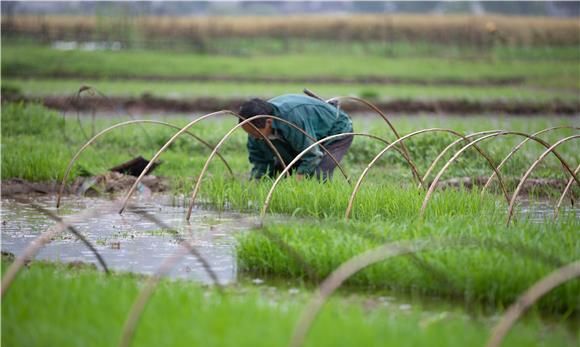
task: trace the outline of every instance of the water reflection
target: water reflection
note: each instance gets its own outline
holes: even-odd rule
[[[104,258],[108,266],[114,270],[150,274],[154,273],[164,259],[176,253],[180,247],[172,234],[140,215],[128,212],[120,215],[114,211],[103,214],[73,225],[92,242]],[[151,214],[179,232],[183,238],[190,239],[192,243],[209,263],[222,284],[235,281],[237,273],[235,254],[235,232],[249,228],[253,219],[243,215],[232,213],[221,213],[203,210],[194,210],[189,224],[185,220],[185,207],[174,207],[169,197],[159,196],[154,200],[140,204],[140,210]],[[2,226],[2,250],[19,255],[32,240],[49,227],[55,225],[53,221],[30,206],[11,199],[3,199],[1,212]],[[78,261],[97,264],[95,257],[83,244],[68,233],[64,233],[42,249],[37,256],[38,259],[67,262]],[[42,197],[34,199],[36,203],[61,216],[72,215],[88,208],[94,208],[108,203],[105,199],[68,196],[64,200],[62,206],[57,213],[54,197]],[[185,278],[211,284],[211,280],[199,262],[190,254],[179,261],[168,275],[174,278]]]

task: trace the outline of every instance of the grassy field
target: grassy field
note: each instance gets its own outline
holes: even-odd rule
[[[460,305],[472,311],[499,312],[527,287],[559,265],[580,257],[577,239],[578,219],[569,213],[557,222],[546,220],[535,225],[521,215],[513,226],[504,227],[505,205],[497,195],[479,196],[478,191],[448,190],[437,192],[423,220],[417,215],[424,192],[411,186],[411,173],[394,151],[383,158],[362,187],[350,222],[341,221],[351,188],[338,174],[331,183],[283,181],[273,198],[271,212],[277,215],[266,220],[265,228],[241,234],[237,250],[239,269],[245,277],[273,278],[301,288],[299,296],[285,292],[272,298],[262,290],[239,285],[227,290],[222,298],[216,291],[185,282],[164,282],[147,309],[136,336],[135,345],[189,345],[193,343],[220,346],[268,346],[286,343],[311,291],[301,286],[310,287],[350,257],[389,241],[457,237],[472,240],[468,246],[451,248],[443,247],[411,257],[393,259],[371,267],[349,280],[347,289],[361,295],[360,302],[341,295],[333,300],[317,321],[307,343],[312,346],[391,345],[395,346],[434,345],[448,346],[483,345],[492,323],[486,314],[466,320]],[[91,270],[73,271],[60,266],[35,264],[21,273],[2,304],[2,343],[9,345],[97,345],[117,343],[125,316],[143,279],[123,275],[110,278]],[[2,110],[2,179],[16,177],[36,181],[60,179],[68,160],[93,131],[90,117],[83,117],[79,123],[72,114],[65,117],[37,105],[4,103]],[[202,201],[218,209],[242,210],[256,214],[272,181],[247,182],[248,165],[245,148],[245,134],[240,131],[222,148],[238,179],[228,179],[223,165],[215,159],[200,192]],[[580,309],[577,280],[555,291],[540,302],[531,317],[518,325],[505,344],[512,346],[572,346],[578,343],[578,332],[568,330]],[[138,154],[149,158],[176,130],[150,126],[144,129],[136,126],[108,134],[80,158],[71,178],[89,173],[97,174]],[[574,125],[574,118],[397,117],[392,120],[402,134],[428,127],[447,127],[466,133],[490,129],[508,129],[532,132],[554,125]],[[189,193],[209,151],[186,136],[170,148],[156,174],[173,178],[173,193]],[[401,315],[390,309],[370,310],[360,303],[385,292],[406,293],[421,297],[434,297],[451,305],[431,318],[421,306]],[[454,137],[438,135],[418,137],[406,144],[422,173],[431,161]],[[354,178],[383,145],[357,138],[343,163]],[[485,174],[490,172],[483,160],[473,153],[466,153],[445,177]],[[214,144],[237,120],[223,116],[191,130]],[[529,144],[503,172],[518,177],[543,149],[536,144]],[[355,129],[393,139],[383,121],[365,117],[355,118]],[[509,137],[483,145],[497,163],[521,138]],[[541,177],[564,177],[557,161],[550,157],[535,174]],[[308,270],[295,258],[259,232],[267,232],[291,247],[307,264]],[[574,165],[580,160],[574,142],[561,147],[561,154]],[[100,118],[94,124],[95,132],[128,117]],[[551,143],[575,131],[563,130],[543,134],[543,138]],[[193,118],[158,116],[181,126]],[[557,321],[551,323],[537,318],[548,313]],[[493,244],[504,244],[505,248],[495,249]]]
[[[93,133],[93,122],[84,116],[79,123],[72,113],[65,118],[40,106],[9,103],[3,105],[2,116],[2,178],[20,178],[37,181],[60,179],[69,160]],[[102,137],[83,154],[73,172],[72,178],[85,172],[96,174],[138,155],[150,158],[176,130],[165,127],[149,125],[133,126],[115,130]],[[392,120],[401,134],[431,127],[449,128],[465,133],[493,129],[507,129],[531,133],[551,126],[574,125],[574,118],[534,118],[530,119],[512,118],[468,118],[397,117]],[[207,148],[188,136],[181,136],[161,158],[165,163],[156,171],[158,175],[186,178],[196,176],[210,152]],[[411,138],[406,144],[420,172],[424,172],[438,153],[457,138],[440,133]],[[383,144],[375,140],[357,137],[343,164],[353,177],[383,148]],[[246,135],[239,130],[226,142],[221,152],[237,174],[244,178],[249,170],[245,149]],[[371,170],[370,177],[382,177],[379,182],[403,178],[411,182],[411,172],[397,152],[387,152],[379,163],[377,170]],[[489,175],[490,171],[488,164],[473,151],[467,151],[456,164],[452,165],[446,177]],[[221,138],[237,121],[232,116],[198,123],[191,131],[211,143],[216,144]],[[531,142],[512,159],[504,169],[508,176],[518,176],[545,148]],[[367,117],[354,119],[356,131],[371,133],[392,141],[394,137],[381,119]],[[484,143],[483,147],[498,163],[510,149],[521,141],[521,137],[511,136]],[[535,172],[539,177],[565,177],[560,168],[558,161],[550,156]],[[560,147],[559,152],[573,165],[580,160],[575,144],[571,142]],[[120,118],[99,118],[94,124],[94,133],[129,117],[120,114]],[[562,129],[543,134],[542,138],[550,143],[574,133],[573,129]],[[210,169],[210,175],[223,176],[225,166],[216,158]],[[169,117],[166,122],[183,126],[194,118]]]
[[[577,20],[508,17],[391,17],[357,16],[350,18],[201,18],[178,19],[105,17],[2,18],[2,63],[1,177],[47,182],[60,181],[71,157],[94,133],[132,117],[126,114],[61,114],[34,103],[6,102],[9,92],[40,99],[45,96],[72,96],[83,85],[93,86],[107,96],[137,97],[147,95],[176,99],[269,97],[289,93],[300,93],[305,86],[322,96],[353,95],[376,100],[441,100],[519,103],[579,103],[580,79]],[[346,260],[389,242],[429,240],[433,250],[387,260],[366,269],[348,280],[321,313],[307,339],[307,346],[483,346],[497,318],[524,290],[551,271],[580,257],[579,222],[576,210],[563,212],[558,220],[533,216],[535,202],[554,198],[561,190],[543,186],[521,196],[532,204],[532,214],[518,208],[514,223],[505,227],[506,205],[496,183],[485,196],[477,189],[440,189],[434,194],[424,216],[418,214],[426,191],[416,187],[411,171],[399,153],[390,150],[371,169],[354,202],[350,220],[343,218],[353,188],[336,170],[333,181],[284,179],[275,191],[263,225],[237,234],[236,255],[240,281],[224,291],[184,281],[163,281],[143,315],[133,346],[285,346],[315,286]],[[8,346],[96,346],[117,344],[126,315],[146,279],[126,273],[107,276],[91,268],[33,262],[21,272],[8,293],[2,299],[2,344]],[[240,129],[219,150],[232,167],[234,178],[215,157],[199,190],[198,206],[225,211],[242,211],[256,217],[262,207],[273,180],[248,181],[247,135]],[[537,303],[503,343],[507,346],[579,346],[580,281],[575,280],[555,290]],[[77,161],[67,183],[79,177],[96,175],[139,155],[149,159],[177,130],[152,124],[117,129],[97,140]],[[427,128],[447,128],[466,134],[495,129],[532,133],[552,126],[579,126],[578,117],[511,117],[494,115],[416,116],[401,114],[390,118],[401,135]],[[153,174],[170,178],[172,196],[185,204],[210,151],[192,137],[182,136],[160,158],[163,162]],[[436,156],[457,137],[442,132],[411,137],[405,144],[421,175]],[[354,181],[385,144],[358,136],[341,164]],[[545,148],[530,141],[502,169],[510,194],[519,178]],[[493,171],[476,151],[467,151],[448,169],[441,179],[488,176]],[[224,116],[199,123],[190,131],[215,145],[238,120]],[[393,141],[395,137],[379,116],[353,115],[354,129]],[[523,137],[506,135],[480,144],[497,165]],[[121,50],[85,50],[82,42],[74,50],[59,50],[49,47],[54,40],[121,41]],[[567,179],[559,161],[549,155],[533,173],[534,178]],[[135,117],[157,119],[182,127],[200,114],[155,114],[148,112]],[[580,161],[577,142],[571,141],[557,149],[573,169]],[[576,134],[576,130],[560,129],[540,135],[548,143]],[[412,297],[412,306],[389,302],[384,296]],[[453,152],[444,157],[426,181],[430,182]],[[261,286],[249,280],[257,278],[266,280]],[[10,261],[2,258],[2,273]]]
[[[559,61],[556,65],[552,59],[491,61],[478,59],[470,60],[420,57],[416,58],[395,58],[391,59],[379,56],[367,55],[362,61],[359,55],[309,54],[261,55],[250,57],[221,56],[185,53],[172,53],[136,50],[128,51],[60,51],[38,45],[14,44],[2,44],[2,77],[56,77],[62,75],[85,77],[113,78],[158,76],[177,77],[192,76],[269,77],[313,77],[336,76],[346,77],[369,76],[381,76],[395,78],[410,78],[428,81],[441,79],[474,80],[486,78],[522,78],[527,85],[545,88],[557,88],[580,89],[580,82],[576,77],[580,70],[575,61]]]
[[[555,223],[536,224],[523,221],[514,226],[505,228],[500,217],[504,214],[499,211],[492,212],[483,205],[479,212],[460,210],[448,203],[446,216],[432,216],[425,222],[409,217],[413,211],[404,216],[394,216],[387,213],[378,215],[374,222],[340,222],[333,219],[298,221],[268,225],[265,230],[256,229],[241,236],[238,251],[240,269],[252,276],[272,276],[280,278],[301,278],[311,282],[327,276],[342,263],[354,256],[388,242],[433,238],[430,242],[443,239],[462,239],[471,242],[453,247],[444,245],[431,251],[390,259],[372,266],[352,277],[346,284],[352,287],[375,290],[385,288],[406,293],[455,299],[466,305],[486,303],[493,307],[504,307],[514,301],[518,295],[561,263],[574,262],[580,255],[580,249],[575,239],[579,225],[574,216]],[[566,315],[580,311],[580,281],[575,281],[556,290],[537,304],[545,312],[560,312]],[[272,240],[267,234],[274,235],[274,240],[282,240],[302,258],[303,263]],[[391,196],[397,203],[402,198]],[[441,200],[450,198],[444,195]]]
[[[36,105],[5,103],[2,110],[2,179],[19,178],[36,181],[45,181],[61,179],[67,164],[77,149],[83,145],[91,135],[111,125],[131,118],[121,115],[117,118],[106,117],[92,122],[89,117],[82,117],[80,124],[72,113],[64,118],[58,113]],[[103,173],[108,169],[138,155],[149,158],[175,133],[175,129],[154,125],[133,126],[115,130],[104,136],[94,144],[82,155],[73,171],[71,179],[86,172],[94,174]],[[575,125],[575,118],[489,118],[483,117],[467,118],[397,117],[392,120],[401,134],[431,127],[449,128],[465,133],[493,129],[507,129],[531,133],[552,126]],[[207,148],[187,135],[179,138],[161,158],[165,162],[157,169],[156,174],[187,181],[198,174],[210,152]],[[424,173],[438,153],[457,138],[442,133],[418,136],[408,140],[406,144],[420,172]],[[387,152],[379,162],[376,169],[371,170],[368,181],[382,182],[397,181],[411,182],[411,171],[397,152]],[[356,139],[344,162],[344,166],[352,177],[356,178],[366,164],[383,148],[383,143],[363,137]],[[246,135],[239,130],[226,142],[221,152],[232,167],[238,177],[245,178],[249,169],[245,147]],[[452,166],[444,177],[490,175],[489,165],[474,151],[468,151]],[[232,117],[223,117],[199,123],[190,130],[210,143],[216,144],[221,138],[237,121]],[[545,148],[537,144],[529,143],[506,165],[503,172],[509,176],[519,176]],[[355,131],[371,133],[391,141],[395,138],[380,118],[365,117],[354,118]],[[522,138],[514,135],[483,143],[482,147],[498,163]],[[550,155],[534,173],[540,177],[565,177],[557,160]],[[572,166],[580,160],[575,144],[571,142],[560,147],[559,151]],[[550,143],[574,133],[571,129],[561,129],[543,134],[542,138]],[[209,177],[224,177],[225,167],[216,157],[210,168]],[[166,122],[183,126],[193,119],[182,116],[166,118]],[[147,115],[151,117],[165,119],[162,115]]]
[[[21,273],[2,302],[2,344],[9,346],[43,346],[48,345],[71,346],[92,346],[115,345],[119,340],[124,319],[144,280],[128,275],[114,275],[107,277],[102,273],[88,269],[72,270],[64,266],[35,263]],[[205,346],[277,346],[287,344],[300,313],[311,293],[306,288],[290,291],[281,286],[276,290],[239,285],[227,288],[223,296],[211,289],[187,282],[165,281],[160,286],[148,305],[137,329],[133,346],[187,346],[201,344]],[[438,313],[429,313],[417,304],[409,310],[399,310],[382,303],[379,299],[339,295],[328,303],[316,321],[306,341],[306,346],[415,346],[419,345],[442,346],[482,346],[494,322],[481,315],[467,316],[461,309],[449,308]],[[537,313],[518,324],[504,343],[510,346],[574,346],[578,339],[577,332],[571,332],[562,325],[546,324],[539,319]]]

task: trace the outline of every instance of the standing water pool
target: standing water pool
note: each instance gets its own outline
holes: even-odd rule
[[[120,215],[114,209],[85,219],[72,225],[92,243],[104,259],[108,267],[113,270],[147,274],[154,274],[165,259],[177,253],[182,248],[172,233],[137,213],[127,211]],[[201,210],[194,210],[189,223],[185,220],[186,207],[174,206],[172,197],[166,196],[157,196],[153,199],[139,203],[138,210],[153,216],[178,232],[180,237],[189,241],[207,261],[217,276],[220,283],[225,284],[236,281],[237,272],[235,253],[235,233],[250,228],[252,224],[251,218],[240,214]],[[56,223],[30,205],[10,198],[3,198],[0,215],[2,222],[2,251],[12,253],[18,256],[36,237]],[[65,231],[41,249],[35,259],[66,262],[82,262],[98,264],[96,257],[82,242],[69,232]],[[101,198],[93,198],[70,196],[64,198],[59,209],[55,208],[56,196],[33,197],[35,203],[65,219],[82,211],[106,205],[111,205],[111,201]],[[206,283],[213,282],[195,256],[188,254],[176,262],[167,275],[173,278],[189,279]]]

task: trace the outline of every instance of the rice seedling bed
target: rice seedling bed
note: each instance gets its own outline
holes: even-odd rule
[[[119,341],[124,320],[143,283],[143,278],[125,274],[115,274],[109,277],[92,269],[71,269],[67,266],[33,262],[19,277],[2,302],[2,345],[55,346],[91,346],[116,345]],[[241,285],[226,288],[224,294],[189,282],[175,281],[163,281],[148,305],[140,322],[132,345],[147,346],[189,346],[193,344],[208,346],[270,346],[287,344],[300,314],[312,292],[303,287],[293,288]],[[306,346],[414,346],[418,345],[449,346],[482,345],[495,321],[483,315],[467,315],[460,309],[451,307],[444,311],[432,313],[419,306],[406,306],[401,309],[379,298],[338,296],[328,303],[316,321],[306,341]],[[504,343],[511,346],[573,346],[578,339],[577,332],[570,331],[565,326],[543,323],[536,312],[517,325]],[[3,261],[1,266],[6,267],[8,263]]]

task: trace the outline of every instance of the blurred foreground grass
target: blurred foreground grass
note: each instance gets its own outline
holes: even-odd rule
[[[118,343],[125,318],[143,283],[143,279],[129,275],[107,275],[90,269],[71,270],[65,266],[51,265],[36,262],[21,272],[2,302],[2,344],[8,346],[93,346],[114,345]],[[214,289],[183,281],[163,281],[147,306],[137,328],[133,346],[279,346],[288,343],[294,326],[311,293],[306,289],[284,291],[283,287],[275,291],[240,285],[228,288],[222,296]],[[306,340],[306,346],[446,346],[482,346],[494,322],[478,315],[470,317],[457,308],[444,309],[440,312],[423,311],[420,305],[413,306],[410,311],[398,310],[383,304],[378,299],[336,296],[323,309]],[[505,342],[508,346],[574,346],[579,337],[561,325],[546,325],[534,314],[515,327]],[[3,271],[9,263],[2,261]]]

